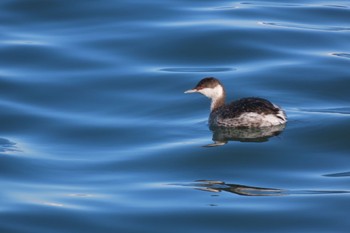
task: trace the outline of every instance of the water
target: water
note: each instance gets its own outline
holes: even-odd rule
[[[350,3],[346,1],[226,1],[161,1],[157,0],[137,1],[85,1],[3,0],[0,4],[0,55],[0,168],[1,176],[0,232],[160,232],[348,232],[350,224],[347,219],[350,209],[350,148],[349,144],[350,130],[350,71]],[[208,128],[209,101],[201,95],[184,95],[184,91],[193,87],[202,77],[215,76],[224,83],[230,99],[252,96],[264,97],[286,109],[289,121],[282,133],[262,140],[244,140],[228,136],[222,146],[202,147],[212,143],[217,135]]]

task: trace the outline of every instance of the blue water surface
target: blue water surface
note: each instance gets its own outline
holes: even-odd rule
[[[39,0],[1,0],[0,5],[0,130],[0,232],[50,233],[61,232],[149,232],[156,233],[175,232],[348,232],[350,228],[348,219],[350,208],[350,68],[350,2],[345,0],[335,1],[270,1],[126,0],[83,1]],[[200,95],[184,95],[184,91],[194,87],[199,80],[208,76],[218,77],[226,87],[228,100],[251,96],[267,98],[285,109],[289,120],[283,133],[255,141],[226,136],[224,146],[202,147],[215,142],[217,135],[208,128],[209,100]]]

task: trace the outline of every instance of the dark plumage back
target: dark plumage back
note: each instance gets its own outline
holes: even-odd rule
[[[235,101],[216,110],[216,111],[220,111],[220,115],[224,118],[231,118],[238,117],[243,113],[253,112],[261,114],[277,114],[280,110],[274,106],[271,102],[265,99],[261,98],[253,97],[249,97],[251,98],[243,98],[239,100]]]

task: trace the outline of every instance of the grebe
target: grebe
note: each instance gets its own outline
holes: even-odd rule
[[[185,91],[185,93],[193,93],[197,92],[202,94],[211,99],[211,105],[210,110],[209,123],[211,126],[226,127],[249,128],[258,128],[275,126],[284,124],[288,121],[285,113],[281,108],[267,100],[262,98],[253,97],[245,98],[232,102],[229,104],[225,104],[226,93],[224,88],[220,81],[213,77],[209,77],[201,80],[193,89]]]

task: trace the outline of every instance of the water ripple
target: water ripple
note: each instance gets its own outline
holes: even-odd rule
[[[197,190],[217,193],[222,192],[228,192],[234,194],[246,196],[288,196],[293,195],[291,196],[298,195],[322,195],[345,194],[350,194],[350,190],[291,190],[271,188],[259,187],[250,186],[237,184],[230,184],[222,181],[206,180],[198,180],[194,183],[172,184],[178,186],[185,186],[193,188]]]
[[[258,24],[267,26],[278,27],[295,29],[304,30],[309,30],[328,31],[338,32],[345,31],[350,31],[350,27],[331,26],[321,26],[302,24],[297,24],[283,23],[265,22],[258,22]]]
[[[339,57],[344,58],[350,59],[350,53],[347,53],[342,52],[338,53],[331,53],[331,55]]]
[[[350,177],[350,172],[340,172],[342,173],[338,173],[326,174],[323,176],[327,177],[333,177],[337,178],[346,177]]]
[[[9,140],[4,138],[0,138],[0,152],[4,152],[19,151],[16,145],[17,144]]]
[[[306,112],[320,114],[325,114],[342,115],[350,115],[350,108],[348,107],[345,107],[341,108],[334,108],[316,109],[300,109],[301,111]]]
[[[195,67],[180,67],[176,68],[163,68],[158,70],[165,72],[183,73],[196,73],[213,72],[224,72],[233,71],[237,69],[231,68],[219,67],[215,68]]]
[[[258,9],[262,7],[267,8],[304,8],[308,9],[313,8],[340,8],[345,9],[349,8],[349,6],[337,4],[309,4],[289,3],[277,2],[271,3],[265,2],[261,3],[257,2],[240,2],[242,3],[238,3],[227,5],[219,6],[215,6],[208,9],[217,10],[234,10],[242,8],[256,8]],[[204,8],[207,9],[209,8]]]

